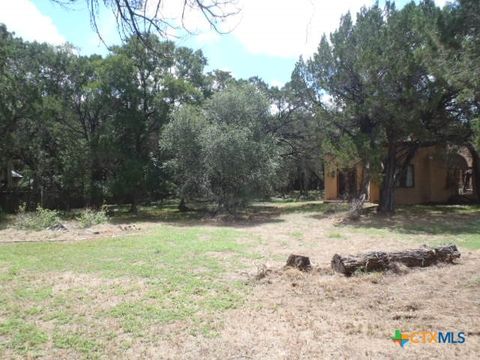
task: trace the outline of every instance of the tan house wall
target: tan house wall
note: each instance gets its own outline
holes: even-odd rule
[[[369,201],[375,203],[379,203],[380,199],[380,186],[378,183],[371,181],[369,187]]]
[[[410,188],[395,188],[395,200],[397,204],[442,203],[448,201],[450,197],[456,195],[457,190],[456,186],[448,186],[447,182],[448,170],[448,166],[445,148],[441,146],[434,146],[426,148],[419,149],[412,162],[414,169],[414,187]],[[330,171],[325,178],[325,200],[331,200],[338,199],[338,182],[337,171]],[[378,203],[380,199],[380,188],[379,184],[372,181],[369,185],[369,201]],[[359,165],[356,167],[357,179],[361,179],[363,174],[363,167]],[[360,188],[360,182],[356,186]]]
[[[418,151],[411,163],[414,167],[414,188],[396,188],[395,193],[395,200],[397,204],[439,203],[448,201],[451,196],[455,195],[455,187],[447,189],[447,180],[448,168],[446,158],[446,151],[441,146],[431,146],[433,147],[423,148]]]
[[[338,182],[337,171],[338,170],[327,167],[325,172],[324,183],[324,196],[325,200],[336,200],[338,197]]]

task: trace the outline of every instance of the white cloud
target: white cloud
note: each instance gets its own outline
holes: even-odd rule
[[[333,31],[338,27],[341,16],[349,11],[354,15],[363,6],[370,6],[376,1],[372,0],[345,0],[329,1],[307,0],[286,1],[272,0],[240,0],[239,4],[242,10],[240,17],[232,19],[226,26],[226,30],[233,29],[232,33],[250,53],[290,58],[296,58],[300,55],[310,56],[316,49],[323,34],[327,34]],[[443,6],[448,0],[436,0],[437,5]],[[202,43],[210,38],[204,35]],[[195,19],[197,25],[201,24],[201,20]]]
[[[443,7],[444,6],[448,3],[450,3],[454,1],[455,0],[435,0],[435,4],[440,7]]]
[[[51,18],[41,13],[39,9],[29,0],[2,0],[0,3],[0,23],[4,23],[7,27],[9,31],[15,32],[17,36],[20,36],[26,40],[42,42],[47,42],[56,45],[64,44],[65,38],[59,33]]]
[[[280,88],[282,88],[285,84],[285,82],[277,80],[272,80],[271,82],[270,80],[270,85],[273,86]]]
[[[196,41],[200,46],[208,43],[209,44],[214,43],[219,41],[221,35],[213,31],[200,31],[198,35],[194,36]]]
[[[323,33],[329,33],[338,26],[340,16],[350,10],[356,12],[361,6],[372,2],[367,0],[349,0],[325,1],[303,0],[289,1],[267,0],[243,0],[242,21],[233,33],[251,53],[285,57],[297,57],[302,54],[308,55],[314,52]]]
[[[205,33],[203,34],[213,33],[211,25],[207,20],[204,14],[198,7],[195,2],[187,2],[175,0],[161,0],[157,13],[158,0],[146,2],[146,15],[152,17],[156,15],[167,23],[175,27],[182,27],[192,33]],[[229,0],[223,6],[219,5],[212,11],[218,14],[234,11],[237,9],[236,4],[236,0]],[[212,35],[208,35],[208,40],[215,41],[215,37]],[[213,4],[213,1],[204,1],[204,4]],[[178,35],[175,30],[173,34]]]

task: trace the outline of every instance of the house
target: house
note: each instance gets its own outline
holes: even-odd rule
[[[469,197],[473,195],[472,162],[471,156],[467,149],[462,148],[456,153],[449,152],[446,146],[436,145],[419,149],[403,173],[397,177],[397,187],[395,191],[395,204],[446,203],[462,196]],[[325,173],[325,200],[331,201],[344,199],[359,192],[361,188],[365,170],[360,162],[354,168],[348,171],[340,171],[336,169],[327,167]],[[378,203],[380,199],[380,183],[371,180],[368,186],[368,201]]]

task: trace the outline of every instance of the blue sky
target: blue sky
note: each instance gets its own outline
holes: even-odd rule
[[[210,30],[197,13],[187,14],[186,23],[197,35],[186,36],[176,33],[175,41],[180,45],[202,50],[209,63],[207,70],[220,69],[232,72],[235,77],[244,78],[257,75],[273,85],[281,85],[289,80],[291,72],[299,56],[309,57],[315,50],[322,34],[332,32],[338,24],[340,16],[347,11],[354,13],[362,6],[374,4],[374,0],[338,0],[334,1],[316,0],[237,0],[242,12],[222,26],[229,34],[220,35]],[[6,24],[9,30],[28,40],[45,41],[54,44],[61,44],[66,41],[79,48],[81,54],[106,53],[106,49],[90,26],[89,15],[83,0],[78,0],[76,5],[67,9],[49,0],[19,0],[9,1],[1,0],[0,5],[0,21]],[[113,15],[105,8],[101,13],[100,31],[107,43],[111,45],[119,42]],[[163,11],[171,19],[179,16],[178,0],[163,0],[164,6]],[[396,6],[402,6],[408,0],[398,0]],[[436,0],[437,5],[443,6],[447,0]]]

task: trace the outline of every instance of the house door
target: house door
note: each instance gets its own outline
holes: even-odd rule
[[[357,191],[356,190],[356,174],[355,170],[350,170],[352,171],[339,172],[338,181],[338,192],[339,198],[344,199],[349,199],[355,196]]]

